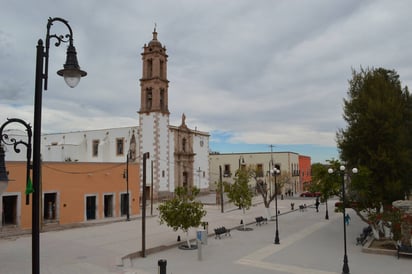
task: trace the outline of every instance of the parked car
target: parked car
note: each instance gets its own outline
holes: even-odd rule
[[[302,193],[301,192],[300,197],[317,197],[321,196],[321,193],[319,192],[314,192],[306,191]]]

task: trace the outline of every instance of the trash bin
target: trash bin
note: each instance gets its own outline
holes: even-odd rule
[[[197,230],[197,241],[198,239],[201,243],[202,244],[207,245],[207,238],[208,236],[206,230]]]

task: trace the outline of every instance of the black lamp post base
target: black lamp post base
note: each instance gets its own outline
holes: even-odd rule
[[[276,230],[274,242],[274,244],[280,244],[279,234],[278,230]]]
[[[344,256],[344,262],[342,272],[342,274],[350,274],[350,272],[348,264],[348,259],[346,253]]]

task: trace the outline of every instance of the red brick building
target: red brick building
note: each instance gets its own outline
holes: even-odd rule
[[[301,184],[300,184],[303,189],[300,190],[301,192],[307,190],[308,190],[309,186],[310,185],[312,181],[311,174],[311,157],[302,155],[299,155],[299,159],[300,179]]]

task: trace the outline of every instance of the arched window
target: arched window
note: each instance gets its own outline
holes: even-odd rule
[[[166,78],[164,74],[164,61],[162,60],[160,60],[160,79],[164,79]]]
[[[185,170],[183,173],[183,187],[188,187],[188,174]]]
[[[186,152],[186,138],[183,138],[182,141],[182,151],[185,152]]]
[[[164,98],[165,94],[164,96],[165,92],[164,89],[160,89],[160,109],[163,110],[164,110],[164,105],[165,107],[164,102]]]
[[[150,110],[152,107],[152,90],[151,88],[147,88],[146,99],[146,105],[148,110]]]
[[[153,61],[152,59],[148,59],[147,62],[147,76],[148,78],[152,78],[153,70]]]

